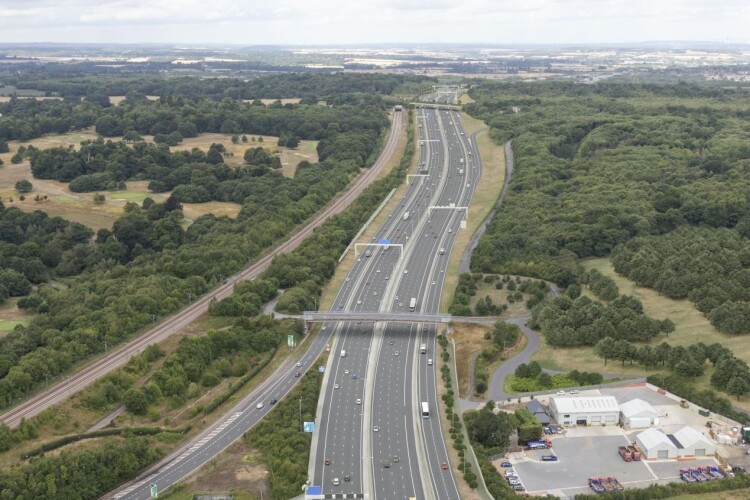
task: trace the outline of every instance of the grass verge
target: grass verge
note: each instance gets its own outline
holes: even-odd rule
[[[469,208],[467,224],[467,229],[459,231],[454,244],[446,272],[445,281],[443,288],[444,292],[441,299],[441,311],[446,311],[452,302],[459,275],[458,271],[460,260],[470,241],[472,236],[495,204],[501,192],[505,177],[505,158],[503,146],[494,144],[490,138],[487,129],[477,135],[476,141],[482,161],[482,172]],[[485,127],[484,122],[462,113],[462,119],[467,136]]]

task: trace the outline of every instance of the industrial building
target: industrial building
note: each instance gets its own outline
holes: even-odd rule
[[[550,407],[554,418],[559,424],[564,426],[587,425],[616,425],[619,420],[620,409],[616,399],[612,396],[597,396],[593,397],[550,397]]]
[[[676,458],[678,455],[678,448],[672,440],[665,434],[659,430],[651,428],[636,435],[636,445],[641,452],[643,458],[650,459],[665,459]]]
[[[659,413],[647,402],[641,399],[636,398],[620,405],[620,424],[624,427],[630,429],[638,429],[651,427],[653,425],[658,425],[659,421]]]
[[[700,457],[715,454],[715,446],[710,439],[697,430],[690,426],[686,426],[679,430],[669,437],[677,446],[679,456],[691,456]]]

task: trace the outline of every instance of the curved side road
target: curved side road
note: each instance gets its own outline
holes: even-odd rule
[[[382,151],[375,163],[354,181],[347,191],[319,213],[304,227],[256,262],[230,278],[223,284],[198,299],[186,308],[170,317],[160,324],[81,369],[64,380],[39,393],[0,416],[0,421],[13,428],[19,425],[22,418],[30,418],[80,391],[111,371],[124,365],[132,356],[140,353],[150,344],[162,341],[191,323],[207,311],[211,300],[215,298],[220,300],[233,294],[234,285],[238,282],[254,278],[267,269],[276,255],[293,251],[309,236],[330,217],[346,209],[382,171],[395,152],[399,134],[404,126],[404,121],[401,112],[394,112],[390,132]]]

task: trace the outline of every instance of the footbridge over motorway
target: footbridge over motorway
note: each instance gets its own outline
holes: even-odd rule
[[[494,316],[473,317],[461,316],[455,316],[448,314],[430,314],[406,312],[343,312],[332,311],[328,312],[312,311],[306,311],[300,316],[289,315],[284,317],[297,318],[309,322],[378,322],[401,323],[428,323],[433,324],[466,323],[493,325],[499,319]]]

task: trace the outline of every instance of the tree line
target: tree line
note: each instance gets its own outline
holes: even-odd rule
[[[742,334],[750,332],[750,243],[747,239],[750,235],[750,218],[740,220],[733,229],[682,226],[668,234],[635,238],[614,249],[611,260],[616,271],[631,278],[640,285],[652,288],[673,299],[690,299],[720,332],[732,334]]]
[[[624,367],[625,362],[636,363],[649,369],[661,366],[669,369],[673,374],[686,380],[694,379],[703,375],[706,361],[710,362],[714,369],[710,379],[712,386],[738,398],[750,392],[750,369],[746,362],[736,357],[730,350],[719,343],[707,345],[701,342],[687,346],[673,346],[665,341],[655,346],[643,345],[639,347],[624,339],[616,340],[610,337],[605,337],[596,344],[594,352],[606,362],[610,360],[621,361]]]
[[[622,295],[605,305],[598,301],[582,296],[574,298],[567,293],[562,296],[548,299],[533,309],[531,325],[541,331],[549,345],[558,346],[593,346],[603,338],[608,337],[616,340],[639,341],[648,341],[662,333],[667,334],[674,330],[674,324],[668,319],[661,321],[650,318],[644,314],[642,303],[633,297]]]

